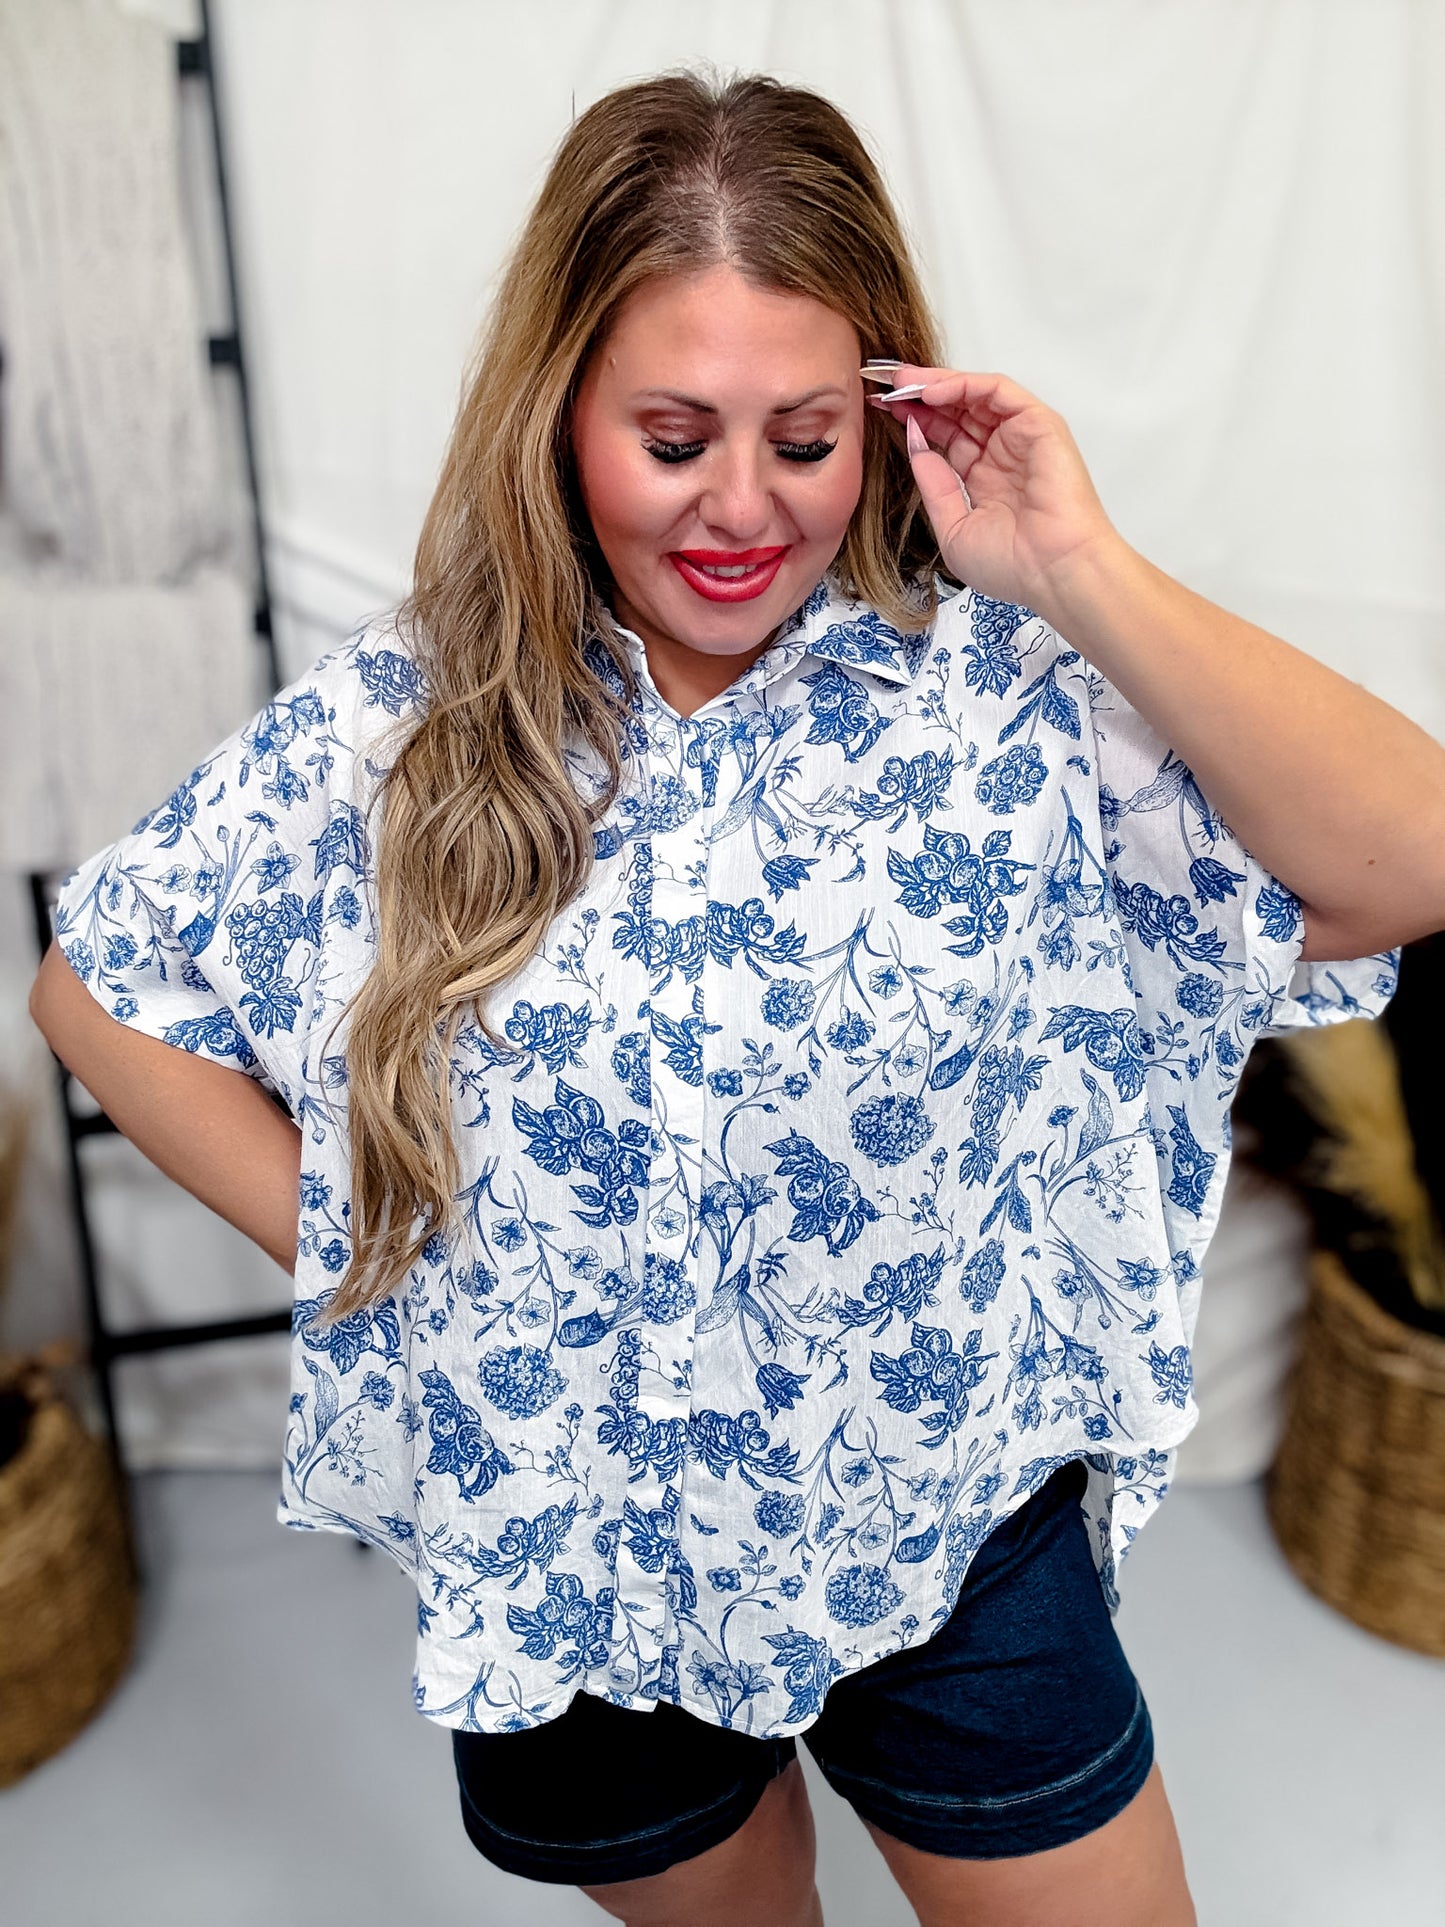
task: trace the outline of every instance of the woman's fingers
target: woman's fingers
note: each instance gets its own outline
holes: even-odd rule
[[[1043,405],[1039,399],[1016,382],[1001,373],[946,370],[899,364],[896,373],[896,386],[925,386],[923,401],[931,406],[955,409],[991,426],[1026,408]]]
[[[942,552],[947,556],[958,533],[971,511],[961,487],[959,474],[951,462],[931,448],[916,417],[910,413],[907,424],[908,447],[914,476],[929,520]]]
[[[988,433],[961,422],[955,414],[944,408],[920,401],[907,406],[929,441],[946,452],[948,459],[961,469],[971,466],[987,445]]]
[[[910,420],[918,421],[928,441],[946,453],[946,457],[961,477],[965,477],[984,450],[988,435],[980,429],[976,431],[960,423],[956,415],[920,401],[877,403],[903,426]]]
[[[1005,375],[931,369],[909,364],[900,364],[896,372],[896,387],[923,387],[920,399],[888,404],[882,397],[873,398],[901,420],[907,417],[897,411],[915,408],[926,410],[925,427],[931,441],[945,446],[954,435],[967,435],[975,457],[1004,422],[1035,412],[1046,413],[1045,404]],[[963,450],[950,448],[950,457],[962,456]]]
[[[1064,420],[1017,383],[1000,374],[932,369],[914,364],[898,364],[893,371],[895,391],[908,398],[884,404],[905,425],[911,470],[926,514],[948,568],[983,591],[1033,606],[1031,585],[1045,584],[1059,561],[1111,529]]]

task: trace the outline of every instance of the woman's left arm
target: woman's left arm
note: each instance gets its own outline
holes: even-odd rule
[[[1368,956],[1445,927],[1445,748],[1400,712],[1297,648],[1193,593],[1135,552],[1110,524],[1063,418],[1005,377],[904,367],[898,368],[898,385],[925,384],[920,401],[882,404],[907,423],[915,476],[948,568],[983,594],[1028,606],[1101,672],[1190,768],[1210,803],[1246,848],[1300,899],[1307,926],[1302,958],[1326,960]]]

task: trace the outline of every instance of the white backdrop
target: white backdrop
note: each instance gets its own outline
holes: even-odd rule
[[[504,255],[571,113],[621,81],[699,58],[815,85],[853,115],[880,158],[912,230],[955,365],[1002,368],[1066,415],[1121,532],[1161,567],[1338,667],[1445,738],[1445,4],[1438,0],[536,0],[524,7],[468,0],[219,0],[213,5],[264,490],[287,676],[400,592],[456,402],[460,369]],[[1280,1380],[1302,1286],[1299,1214],[1234,1177],[1207,1270],[1197,1360],[1202,1423],[1181,1454],[1181,1479],[1253,1476],[1273,1452]],[[116,1145],[101,1184],[105,1260],[128,1307],[170,1319],[283,1300],[288,1280],[236,1236]],[[134,1454],[138,1461],[274,1463],[285,1402],[283,1340],[123,1365]],[[60,1204],[58,1139],[42,1131],[8,1320],[25,1341],[75,1322],[74,1268]],[[17,891],[5,900],[4,1012],[23,1051],[17,994],[34,961]]]
[[[1445,604],[1445,407],[1445,8],[1430,0],[1074,0],[535,0],[525,8],[450,0],[232,0],[219,8],[253,349],[262,371],[262,428],[274,528],[285,551],[400,584],[456,397],[457,372],[499,265],[571,112],[619,82],[697,56],[818,86],[854,116],[874,144],[909,222],[957,364],[1003,368],[1066,414],[1122,532],[1161,566],[1320,654],[1445,734],[1440,617]]]

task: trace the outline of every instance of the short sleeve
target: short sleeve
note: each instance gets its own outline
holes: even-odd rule
[[[1299,960],[1306,928],[1296,895],[1250,854],[1208,802],[1193,774],[1114,686],[1091,669],[1089,679],[1104,857],[1125,935],[1136,990],[1185,1024],[1224,1016],[1239,1048],[1263,1035],[1382,1013],[1398,982],[1399,949],[1336,962]],[[1220,1058],[1235,1056],[1225,1045]]]
[[[294,1110],[300,1094],[303,1045],[319,967],[324,923],[337,913],[355,920],[368,857],[365,818],[352,793],[358,734],[370,695],[357,666],[378,661],[363,648],[364,634],[321,658],[222,743],[123,838],[89,857],[60,884],[55,937],[73,970],[112,1017],[155,1038],[250,1075]],[[396,656],[378,673],[399,689],[411,667]]]

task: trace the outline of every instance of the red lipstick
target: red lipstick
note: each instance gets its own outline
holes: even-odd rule
[[[688,586],[708,600],[723,602],[742,602],[759,596],[770,586],[791,545],[737,551],[699,550],[669,552],[668,558]]]

